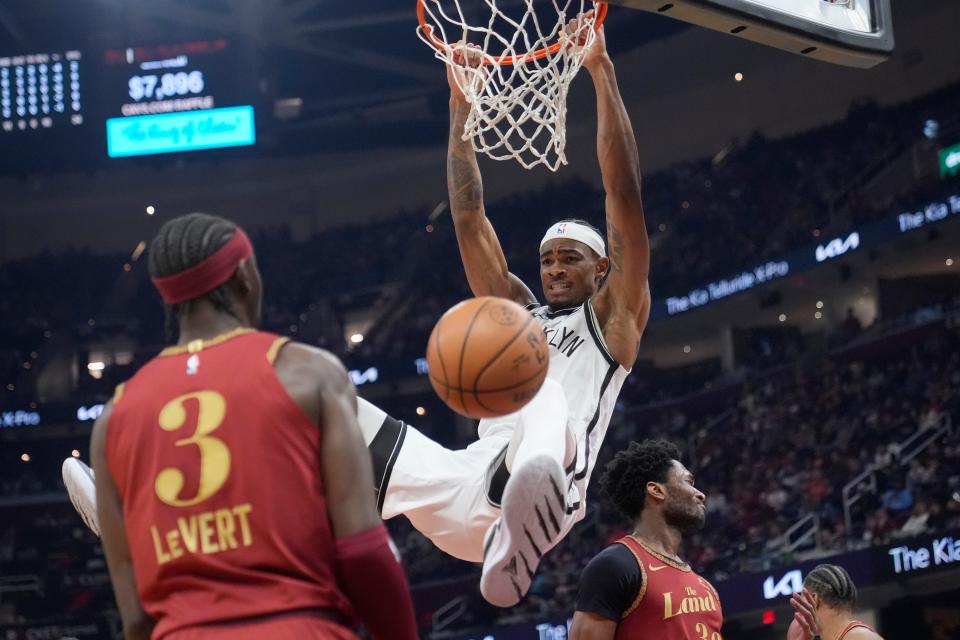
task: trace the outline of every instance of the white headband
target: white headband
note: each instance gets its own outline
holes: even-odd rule
[[[545,244],[550,240],[557,238],[565,238],[575,240],[587,245],[601,257],[606,255],[605,243],[602,237],[594,230],[586,225],[575,222],[568,221],[554,224],[547,231],[540,244],[540,250],[542,251]]]

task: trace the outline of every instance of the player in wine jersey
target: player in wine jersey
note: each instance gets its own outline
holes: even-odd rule
[[[467,279],[474,295],[507,297],[526,306],[546,331],[551,354],[547,378],[539,394],[522,410],[509,416],[479,421],[478,440],[462,451],[449,451],[361,399],[358,419],[374,459],[380,510],[385,519],[404,513],[416,528],[447,553],[467,561],[484,562],[480,591],[489,602],[506,608],[525,596],[540,560],[584,516],[587,485],[623,383],[635,361],[650,310],[648,241],[642,204],[638,149],[601,31],[583,63],[593,79],[598,111],[597,153],[605,191],[606,239],[594,228],[581,220],[562,220],[548,228],[537,250],[545,304],[539,304],[529,288],[509,271],[498,237],[485,213],[480,172],[471,143],[461,138],[469,107],[453,76],[448,76],[451,92],[447,177],[452,217]],[[474,48],[459,46],[459,63],[477,66],[481,58]]]
[[[722,614],[719,596],[711,584],[693,571],[678,555],[683,535],[702,527],[705,519],[705,495],[695,487],[693,476],[680,461],[680,452],[676,446],[664,440],[647,440],[641,443],[634,442],[615,455],[601,479],[601,486],[617,508],[632,520],[632,532],[606,548],[590,561],[582,573],[570,635],[571,640],[622,640],[644,638],[663,640],[721,640]]]
[[[376,639],[417,638],[409,590],[368,489],[355,478],[371,476],[370,460],[356,427],[355,393],[342,365],[328,353],[255,329],[260,320],[261,280],[247,235],[227,220],[193,213],[167,222],[149,247],[149,270],[179,331],[179,341],[149,362],[116,392],[93,427],[91,454],[96,481],[96,516],[88,512],[94,506],[65,471],[70,494],[88,522],[98,523],[126,638],[237,640],[252,638],[338,640],[358,637],[351,630],[355,612]]]
[[[840,565],[822,564],[810,571],[804,580],[803,590],[792,597],[791,601],[795,614],[787,633],[787,640],[883,640],[867,623],[854,619],[853,613],[857,603],[857,590],[849,574]]]

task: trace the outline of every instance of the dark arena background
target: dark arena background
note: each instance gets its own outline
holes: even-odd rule
[[[610,8],[605,33],[639,145],[651,259],[652,313],[637,363],[621,394],[598,464],[636,438],[665,437],[679,444],[707,499],[707,525],[684,541],[683,558],[717,586],[723,606],[725,640],[783,639],[793,614],[788,601],[808,570],[823,561],[845,566],[861,591],[858,615],[888,639],[960,639],[960,46],[960,4],[955,0],[894,0],[889,16],[894,47],[852,65],[729,34],[728,30],[638,2]],[[65,456],[89,460],[90,428],[114,390],[165,345],[162,304],[147,275],[145,245],[167,219],[196,210],[228,217],[249,230],[264,279],[264,328],[331,351],[343,360],[360,394],[449,447],[462,448],[476,438],[475,423],[451,413],[429,387],[424,356],[430,329],[445,310],[468,295],[446,196],[447,89],[443,66],[417,38],[414,0],[75,0],[14,0],[0,5],[0,638],[117,638],[121,630],[101,545],[70,505],[59,472]],[[587,517],[543,562],[528,597],[507,611],[486,605],[478,592],[479,567],[441,554],[401,516],[387,522],[411,584],[422,637],[439,640],[566,640],[580,573],[589,559],[629,527],[593,482]],[[596,162],[594,94],[583,72],[570,87],[566,166],[555,172],[482,159],[487,206],[512,268],[528,283],[538,283],[536,244],[550,221],[571,216],[603,225],[603,194]]]

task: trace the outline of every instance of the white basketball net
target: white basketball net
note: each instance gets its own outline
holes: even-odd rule
[[[590,16],[580,21],[573,33],[564,31],[568,21],[594,8],[593,0],[503,0],[510,14],[496,6],[496,0],[422,0],[427,27],[418,27],[419,37],[434,49],[436,57],[454,69],[454,77],[470,105],[462,140],[472,140],[474,150],[497,160],[515,159],[528,170],[541,164],[554,171],[567,162],[565,155],[567,94],[570,84],[580,68],[585,54],[596,40],[595,17]],[[488,63],[475,67],[462,66],[453,60],[457,42],[466,42],[480,47]],[[475,19],[476,25],[468,23],[465,12]],[[535,57],[532,53],[544,49],[551,51]],[[514,64],[505,63],[509,56]]]

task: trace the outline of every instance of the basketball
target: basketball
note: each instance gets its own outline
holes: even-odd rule
[[[448,406],[459,414],[476,419],[505,415],[521,409],[539,390],[546,376],[549,364],[547,339],[539,323],[520,305],[507,299],[492,297],[478,297],[461,302],[446,312],[435,325],[428,342],[427,353],[430,380],[435,391]]]

